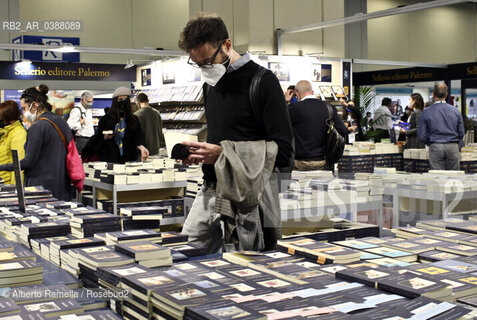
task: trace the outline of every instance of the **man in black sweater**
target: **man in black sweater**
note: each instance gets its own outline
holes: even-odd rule
[[[188,64],[201,69],[203,80],[209,85],[205,99],[205,110],[208,132],[207,143],[182,143],[188,146],[191,153],[183,164],[203,163],[204,186],[195,201],[184,225],[183,233],[189,236],[190,241],[206,246],[209,252],[217,252],[222,246],[222,234],[220,224],[220,215],[214,214],[216,177],[214,165],[222,151],[220,142],[225,140],[236,141],[256,141],[260,140],[273,141],[279,146],[275,164],[276,167],[291,167],[293,160],[293,136],[283,92],[275,75],[269,71],[264,74],[260,83],[258,102],[261,118],[256,117],[249,98],[250,84],[253,76],[260,66],[252,61],[247,53],[242,56],[234,50],[225,25],[221,18],[214,16],[200,16],[189,21],[180,36],[179,47],[190,55]]]
[[[327,128],[326,121],[329,117],[328,109],[324,101],[319,100],[315,97],[310,81],[303,80],[298,82],[295,88],[300,102],[290,105],[289,112],[294,134],[296,151],[295,158],[295,169],[303,171],[314,170],[325,170],[329,169],[325,161],[326,143]],[[347,133],[347,129],[336,111],[335,107],[332,107],[334,114],[333,119],[337,130],[342,136],[346,137]]]

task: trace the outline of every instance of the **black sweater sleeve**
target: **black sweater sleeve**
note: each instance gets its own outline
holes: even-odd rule
[[[144,134],[140,125],[140,123],[137,117],[134,114],[134,116],[136,119],[137,126],[135,130],[136,130],[136,138],[135,136],[136,142],[136,147],[141,146],[141,145],[144,146],[145,144],[145,139]]]
[[[40,155],[43,139],[43,129],[41,125],[37,124],[37,125],[31,127],[28,133],[25,153],[25,157],[20,161],[20,165],[22,170],[29,170],[34,167],[37,162]],[[14,169],[13,162],[8,164],[2,165],[0,167],[0,171],[13,171]]]
[[[260,97],[263,105],[262,118],[266,133],[268,139],[276,142],[278,146],[278,152],[275,165],[277,167],[289,167],[293,162],[294,155],[293,136],[292,128],[288,111],[283,92],[278,80],[272,72],[266,72],[264,75],[260,84]]]

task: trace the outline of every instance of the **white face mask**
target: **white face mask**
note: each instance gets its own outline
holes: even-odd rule
[[[211,86],[215,86],[225,73],[226,73],[227,69],[224,65],[225,64],[229,61],[230,61],[230,56],[224,63],[220,64],[214,64],[213,63],[212,68],[201,68],[201,70],[202,76],[204,81]]]
[[[33,103],[29,106],[29,110],[24,113],[25,119],[29,122],[34,122],[36,119],[36,113],[38,112],[34,111],[36,112],[32,114],[30,111],[32,107]]]

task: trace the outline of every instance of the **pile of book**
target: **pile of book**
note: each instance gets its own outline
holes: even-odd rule
[[[178,166],[174,159],[164,158],[158,158],[152,157],[145,162],[128,162],[124,164],[120,164],[100,162],[91,162],[83,164],[85,174],[88,179],[110,184],[141,184],[157,183],[171,181],[186,181],[188,177],[199,175],[199,166]]]
[[[99,213],[101,214],[96,214],[75,216],[71,218],[70,222],[72,235],[78,237],[78,238],[91,237],[96,233],[100,233],[114,231],[121,231],[121,218],[117,216],[107,213]]]
[[[96,234],[95,237],[103,239],[107,245],[113,245],[117,244],[133,242],[142,240],[145,241],[150,241],[156,243],[161,243],[162,239],[161,233],[157,231],[149,229],[144,229],[142,230],[130,230],[124,231],[110,232],[102,234]]]
[[[316,208],[322,206],[356,203],[364,203],[369,201],[380,200],[382,193],[370,193],[371,188],[368,181],[364,180],[348,180],[328,178],[314,179],[308,180],[305,185],[301,185],[302,182],[292,183],[287,191],[280,193],[280,209],[285,210]]]
[[[98,280],[99,288],[110,290],[114,292],[117,292],[123,288],[122,282],[124,277],[129,275],[142,274],[144,275],[154,271],[144,266],[133,263],[135,264],[131,264],[115,267],[101,267],[96,270],[98,276]],[[110,308],[114,310],[120,314],[123,314],[123,301],[119,299],[110,299]],[[132,293],[128,300],[135,300],[137,299]]]
[[[105,245],[105,242],[103,240],[92,237],[87,238],[65,239],[51,241],[49,244],[49,260],[58,266],[62,265],[61,255],[61,251],[76,248],[81,248],[88,247]]]
[[[170,249],[154,243],[149,241],[137,241],[133,242],[125,243],[115,245],[115,250],[125,255],[133,258],[135,262],[143,266],[151,268],[164,266],[168,266],[172,265],[172,258]]]
[[[186,197],[191,198],[195,198],[202,187],[203,185],[203,178],[199,176],[200,177],[189,177],[187,180],[186,193]]]
[[[68,251],[71,257],[78,263],[78,267],[81,274],[81,279],[85,287],[96,288],[98,287],[98,277],[96,273],[97,268],[102,267],[109,267],[126,265],[134,262],[134,259],[131,258],[115,251],[113,246],[100,246],[96,247],[75,249],[71,249]]]
[[[296,238],[279,240],[277,244],[278,250],[307,258],[313,261],[316,261],[320,264],[347,263],[355,262],[360,260],[361,253],[358,251],[340,246],[319,242],[309,238],[300,237]]]
[[[57,236],[64,236],[69,234],[71,230],[67,218],[66,220],[56,221],[52,221],[40,223],[26,223],[22,224],[19,230],[19,238],[24,245],[30,248],[30,240],[37,238],[45,238]]]
[[[27,251],[19,252],[9,251],[11,252],[0,252],[0,287],[14,287],[41,284],[43,279],[43,269],[42,264],[37,262],[34,256],[28,256]]]

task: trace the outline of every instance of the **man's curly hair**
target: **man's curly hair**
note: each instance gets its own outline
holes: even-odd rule
[[[179,41],[178,42],[179,48],[187,52],[204,44],[205,43],[209,43],[217,47],[225,40],[229,38],[227,29],[222,19],[216,15],[207,15],[201,14],[194,18],[189,20],[180,35]]]

